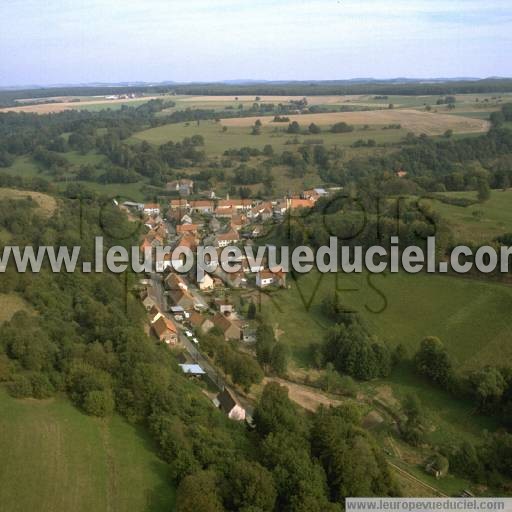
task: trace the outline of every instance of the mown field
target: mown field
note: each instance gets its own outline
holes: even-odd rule
[[[0,507],[3,512],[25,512],[32,509],[41,512],[69,511],[80,512],[100,511],[127,512],[170,512],[174,505],[174,494],[166,464],[158,459],[145,435],[116,416],[107,420],[98,420],[84,415],[63,399],[58,398],[40,401],[32,400],[16,400],[10,397],[0,387],[0,450],[2,457],[0,468]]]
[[[309,354],[308,348],[311,343],[321,341],[325,331],[332,323],[323,313],[322,299],[337,290],[342,303],[359,311],[372,332],[393,345],[402,344],[413,354],[425,336],[439,336],[461,369],[477,368],[487,364],[499,364],[504,360],[512,358],[512,327],[509,320],[512,309],[512,288],[504,285],[448,276],[420,274],[412,275],[403,273],[378,275],[360,274],[320,274],[313,272],[302,276],[296,283],[290,279],[291,289],[276,292],[268,299],[263,298],[263,311],[273,325],[283,331],[282,338],[291,348],[295,360],[301,365],[307,365]]]
[[[336,123],[343,122],[352,125],[378,125],[385,126],[391,124],[399,124],[408,131],[418,134],[437,135],[444,133],[447,129],[451,129],[455,132],[464,133],[485,132],[489,127],[489,123],[484,120],[450,115],[443,113],[423,112],[411,109],[383,109],[353,112],[346,112],[303,114],[286,116],[292,121],[296,121],[306,127],[312,122],[320,126],[331,126]],[[233,127],[247,127],[253,125],[256,120],[252,117],[221,119],[222,126]],[[261,117],[261,121],[264,125],[277,126],[281,124],[274,122],[272,116]]]

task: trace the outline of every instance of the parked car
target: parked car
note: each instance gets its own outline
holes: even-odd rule
[[[193,336],[192,332],[188,330],[187,331],[186,329],[185,334],[188,338],[192,338]]]
[[[199,340],[195,337],[193,337],[192,340],[195,344],[199,344]]]

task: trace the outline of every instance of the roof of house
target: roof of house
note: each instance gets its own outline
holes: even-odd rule
[[[228,199],[224,200],[219,200],[218,202],[218,206],[219,208],[240,207],[250,207],[252,204],[252,200],[248,199]]]
[[[172,332],[176,334],[177,332],[176,325],[175,327],[174,323],[167,318],[162,315],[159,319],[154,322],[152,326],[156,334],[160,337],[168,331]]]
[[[186,299],[192,303],[194,302],[194,298],[193,297],[188,291],[180,289],[173,289],[169,292],[169,296],[174,304],[178,304],[182,299]]]
[[[156,316],[158,313],[162,313],[161,312],[158,306],[155,304],[150,308],[149,312],[152,316]]]
[[[314,206],[314,202],[309,199],[290,198],[289,203],[289,207],[290,209],[299,208],[310,208]]]
[[[158,203],[145,203],[144,205],[144,209],[160,209],[160,207]]]
[[[187,374],[198,375],[204,375],[206,372],[197,364],[179,364],[183,372],[183,373]]]
[[[176,232],[179,234],[189,232],[194,232],[198,231],[200,225],[196,224],[186,223],[184,224],[180,224],[176,226]]]
[[[186,247],[192,250],[195,250],[197,246],[197,241],[194,235],[190,233],[185,233],[180,240],[178,246],[185,247]]]
[[[204,207],[208,207],[213,208],[214,204],[213,201],[209,200],[194,200],[190,201],[190,206],[191,208]]]
[[[186,199],[182,198],[178,199],[172,199],[170,202],[170,207],[173,208],[183,207],[184,208],[188,206],[188,203]]]
[[[195,327],[199,327],[204,324],[204,322],[209,319],[196,311],[192,311],[189,318],[189,322]]]
[[[234,327],[240,330],[240,326],[238,325],[233,321],[232,321],[222,314],[220,313],[216,313],[213,319],[213,322],[215,326],[219,328],[223,332],[225,332],[232,327]]]
[[[173,272],[171,272],[165,279],[165,281],[166,285],[170,287],[172,289],[185,289],[189,286],[187,284],[181,276]]]
[[[221,409],[227,413],[231,412],[232,409],[236,406],[242,407],[240,403],[236,397],[229,389],[225,387],[222,392],[217,395],[217,399],[219,403]]]
[[[219,240],[228,240],[226,241],[233,240],[239,240],[240,236],[238,232],[232,229],[228,231],[229,232],[218,234],[216,235],[216,239]]]

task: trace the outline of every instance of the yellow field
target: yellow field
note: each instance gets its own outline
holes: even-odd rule
[[[26,112],[42,114],[56,113],[72,109],[79,109],[85,106],[108,105],[122,104],[134,102],[148,101],[154,99],[162,99],[162,96],[145,96],[141,97],[124,99],[114,99],[108,100],[102,97],[97,98],[90,100],[75,102],[67,100],[62,102],[41,104],[17,106],[0,109],[0,112]]]
[[[438,135],[449,129],[461,133],[486,132],[490,125],[488,121],[466,117],[459,117],[446,114],[430,113],[407,109],[386,109],[369,111],[328,113],[293,115],[287,116],[292,121],[296,121],[305,127],[312,123],[319,125],[331,125],[338,122],[343,122],[354,125],[377,125],[400,124],[404,128],[417,134]],[[222,119],[222,124],[229,127],[251,127],[257,118],[253,117]],[[286,123],[273,123],[273,116],[265,116],[258,119],[265,125],[285,127]]]
[[[31,197],[37,204],[42,214],[48,216],[52,215],[56,208],[57,204],[56,199],[49,195],[43,193],[32,191],[27,191],[8,188],[0,188],[0,199],[21,199]]]

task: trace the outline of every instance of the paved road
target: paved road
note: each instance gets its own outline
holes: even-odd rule
[[[199,351],[197,345],[184,335],[184,327],[177,325],[178,329],[179,341],[196,363],[200,365],[214,384],[221,390],[226,386],[226,382],[216,369],[210,363]],[[167,297],[165,293],[162,275],[156,273],[151,275],[151,279],[155,292],[155,297],[163,314],[173,321],[173,318],[167,312]],[[245,409],[248,414],[252,417],[253,409],[252,405],[245,398],[236,395],[238,399]],[[198,297],[202,303],[205,303],[204,298],[199,295]],[[197,291],[194,295],[198,295]],[[234,394],[234,390],[230,388]]]

